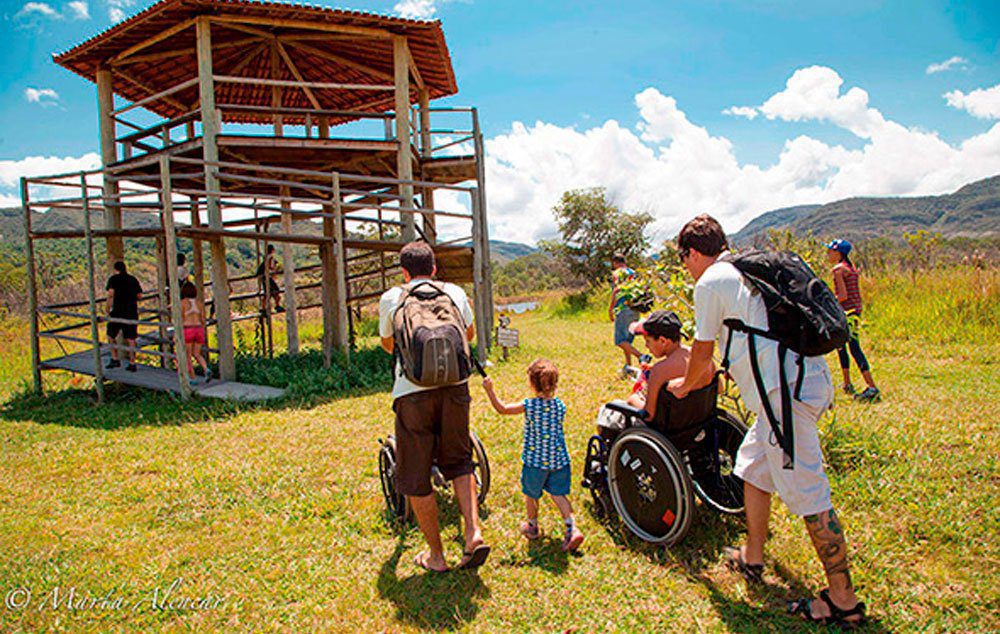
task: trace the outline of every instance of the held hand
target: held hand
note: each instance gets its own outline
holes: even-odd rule
[[[667,388],[676,398],[685,398],[690,391],[690,388],[686,385],[683,377],[677,377],[669,381]]]
[[[493,391],[493,383],[491,377],[484,377],[482,383],[484,390],[489,393]]]

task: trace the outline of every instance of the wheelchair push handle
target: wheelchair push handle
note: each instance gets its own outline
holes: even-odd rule
[[[481,377],[486,378],[487,374],[484,369],[475,355],[470,355],[470,358],[474,367],[477,372]]]

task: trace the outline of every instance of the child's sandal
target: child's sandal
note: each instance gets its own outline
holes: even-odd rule
[[[825,617],[816,617],[812,615],[811,607],[813,599],[803,598],[788,603],[787,609],[789,614],[802,616],[808,622],[826,625],[835,625],[842,629],[854,629],[864,624],[866,617],[866,605],[860,601],[852,608],[846,610],[839,607],[830,599],[828,588],[819,592],[819,598],[829,607],[831,614]],[[848,619],[855,616],[861,617],[855,620]]]

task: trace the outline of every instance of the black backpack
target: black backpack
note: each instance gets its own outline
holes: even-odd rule
[[[443,288],[443,284],[427,280],[404,288],[397,307],[393,315],[394,351],[404,375],[415,384],[424,387],[434,387],[455,384],[468,378],[471,374],[472,356],[466,334],[467,328],[459,308]]]
[[[769,423],[784,453],[783,468],[794,468],[794,447],[790,387],[784,372],[784,361],[788,350],[798,353],[798,370],[794,398],[799,401],[804,371],[804,357],[821,356],[847,345],[849,334],[846,314],[832,291],[797,254],[790,252],[755,251],[725,256],[720,261],[731,263],[761,296],[767,310],[768,330],[748,326],[739,320],[728,319],[723,322],[730,329],[722,364],[728,371],[730,346],[733,332],[747,333],[751,367],[757,389]],[[761,336],[778,342],[783,420],[780,426],[770,404],[757,361],[756,336]]]

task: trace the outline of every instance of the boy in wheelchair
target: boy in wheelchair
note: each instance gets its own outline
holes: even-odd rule
[[[692,391],[685,399],[677,399],[665,389],[669,380],[685,374],[689,350],[680,344],[681,322],[675,313],[660,310],[652,312],[647,319],[633,324],[629,329],[643,336],[650,352],[661,360],[651,369],[646,397],[635,394],[627,401],[612,401],[602,408],[598,422],[598,434],[590,439],[584,470],[583,487],[591,489],[598,515],[607,515],[613,508],[632,532],[646,541],[669,544],[679,541],[689,528],[693,515],[695,493],[712,509],[726,513],[742,512],[742,483],[731,473],[735,457],[746,431],[743,423],[717,406],[718,380],[714,375],[709,384]]]

